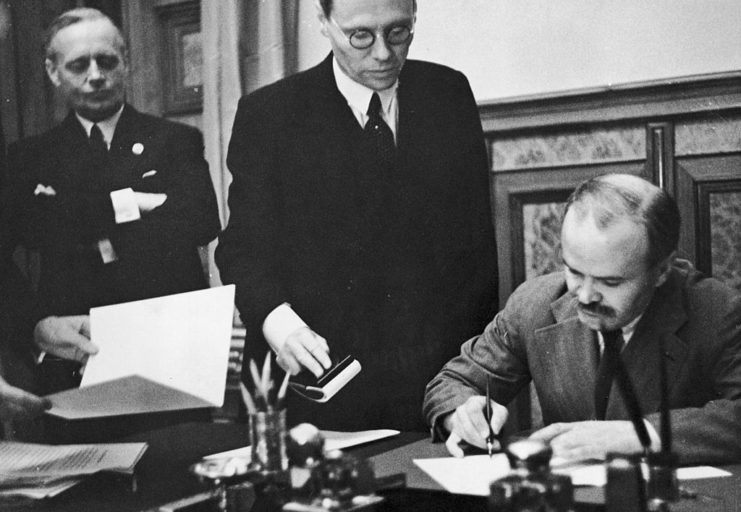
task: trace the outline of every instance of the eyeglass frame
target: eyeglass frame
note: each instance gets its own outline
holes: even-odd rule
[[[359,50],[365,50],[372,47],[376,42],[378,30],[374,31],[366,28],[353,29],[349,36],[345,30],[338,24],[331,14],[328,18],[333,25],[341,32],[352,48]],[[399,46],[408,43],[414,34],[415,25],[413,20],[410,27],[404,24],[394,25],[385,28],[383,32],[383,38],[386,43],[393,46]],[[390,31],[398,28],[406,28],[409,32],[409,34],[405,40],[397,43],[390,42],[388,39],[388,35]],[[353,44],[352,37],[358,32],[366,32],[371,34],[372,38],[369,44],[363,47],[358,47]]]

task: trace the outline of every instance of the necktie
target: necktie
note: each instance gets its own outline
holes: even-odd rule
[[[364,130],[370,142],[370,151],[375,154],[369,156],[378,160],[379,163],[386,165],[390,164],[393,160],[396,148],[393,133],[381,116],[381,103],[378,93],[373,93],[367,112],[368,118]]]
[[[596,420],[604,420],[605,418],[608,400],[617,365],[624,342],[621,329],[613,331],[602,331],[604,346],[603,353],[599,363],[594,393]]]
[[[90,132],[89,143],[92,155],[95,162],[98,166],[104,164],[108,154],[108,149],[100,129],[97,124],[93,124]]]

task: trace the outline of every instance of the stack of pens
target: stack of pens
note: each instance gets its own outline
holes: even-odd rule
[[[254,395],[249,392],[244,383],[240,383],[242,395],[248,414],[251,451],[251,468],[266,474],[284,471],[288,469],[288,461],[286,453],[286,412],[284,406],[285,396],[290,374],[286,373],[280,387],[276,390],[271,375],[271,356],[269,352],[263,365],[261,375],[254,360],[250,360],[250,371],[254,385]]]

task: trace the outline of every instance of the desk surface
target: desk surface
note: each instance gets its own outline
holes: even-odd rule
[[[187,470],[190,465],[206,455],[246,445],[247,434],[246,425],[198,423],[190,423],[130,437],[126,441],[147,441],[149,448],[137,467],[137,491],[131,491],[131,479],[106,475],[90,477],[80,484],[52,499],[21,503],[11,506],[6,503],[0,503],[2,510],[28,512],[44,511],[65,512],[130,512],[147,511],[174,500],[202,491],[205,487]],[[417,490],[398,490],[385,493],[388,499],[382,510],[387,511],[423,510],[428,511],[487,510],[483,498],[455,496],[446,493],[412,462],[412,458],[438,457],[445,454],[444,445],[428,443],[422,433],[404,433],[398,436],[355,448],[350,451],[360,457],[371,457],[379,477],[403,471],[407,474],[408,486]],[[700,480],[691,482],[690,487],[701,494],[718,498],[710,499],[686,500],[672,506],[671,511],[732,512],[741,510],[741,465],[728,468],[734,473],[733,477],[714,480]],[[579,496],[580,501],[599,501],[599,493],[592,490]],[[584,504],[578,510],[600,510],[592,505]]]

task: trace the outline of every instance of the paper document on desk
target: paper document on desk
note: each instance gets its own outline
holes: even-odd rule
[[[606,469],[604,463],[598,462],[593,462],[589,463],[560,463],[552,464],[552,471],[555,473],[566,475],[571,477],[573,486],[588,486],[601,487],[606,485],[607,477]],[[711,466],[695,466],[693,467],[685,467],[677,469],[677,477],[679,481],[708,478],[715,478],[731,476],[731,473]]]
[[[491,458],[487,455],[473,455],[462,458],[447,457],[443,458],[417,459],[412,461],[449,492],[455,494],[485,496],[490,494],[489,485],[492,481],[507,475],[511,471],[507,456],[502,453],[494,454]]]
[[[55,496],[81,482],[82,478],[73,477],[71,478],[65,478],[48,483],[29,486],[23,486],[8,488],[0,488],[0,497],[24,497],[34,499],[39,499],[50,498]]]
[[[415,459],[414,463],[424,471],[439,484],[448,491],[454,494],[485,496],[490,494],[489,484],[494,480],[507,475],[511,471],[506,454],[498,453],[491,458],[487,455],[475,455],[458,458],[449,457],[424,459]],[[591,462],[589,463],[559,464],[551,469],[555,472],[570,476],[574,486],[604,486],[606,481],[606,472],[603,462]],[[728,472],[715,468],[704,466],[703,467],[679,468],[677,473],[680,480],[726,476],[731,476]]]
[[[21,495],[40,498],[57,494],[79,482],[80,477],[102,471],[109,471],[132,474],[135,466],[147,448],[147,443],[124,443],[69,445],[50,445],[10,442],[0,442],[0,495]]]
[[[98,354],[90,357],[85,369],[80,388],[49,395],[54,407],[47,413],[69,419],[79,419],[207,407],[219,407],[223,404],[232,329],[234,305],[234,284],[221,287],[90,309],[91,339],[100,349]]]
[[[398,435],[401,431],[390,429],[378,429],[374,430],[351,432],[346,432],[323,430],[320,431],[325,439],[325,451],[340,450],[350,447]],[[251,455],[251,450],[250,446],[243,447],[206,456],[205,459],[211,459],[237,457],[249,458]]]

